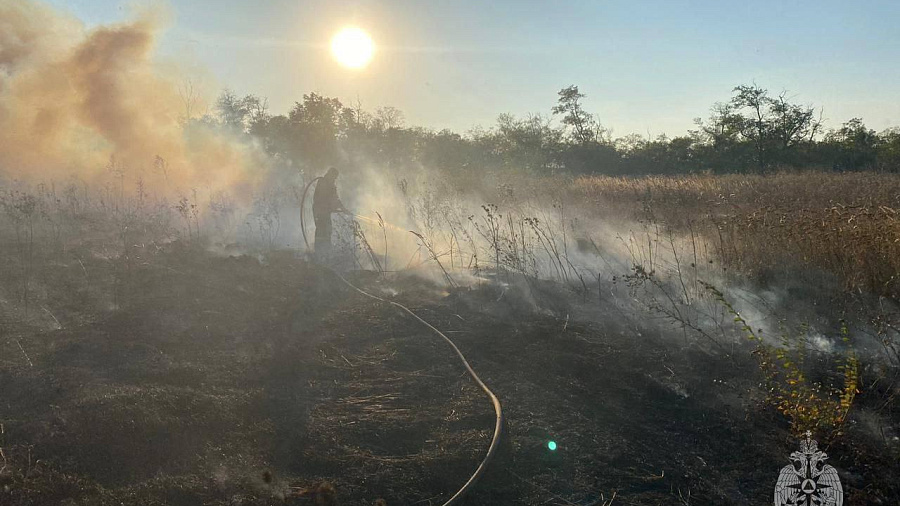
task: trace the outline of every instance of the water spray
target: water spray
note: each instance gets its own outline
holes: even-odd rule
[[[350,215],[359,220],[371,224],[384,227],[395,231],[404,232],[408,231],[385,220],[377,220],[373,218],[353,213],[350,213]]]
[[[317,183],[323,177],[320,176],[313,179],[305,185],[300,202],[300,226],[302,235],[307,249],[311,249],[306,231],[304,215],[305,211],[305,203],[309,190],[313,184]],[[347,212],[353,217],[361,221],[391,229],[396,231],[405,232],[405,230],[384,220],[376,220],[372,218],[357,214]]]

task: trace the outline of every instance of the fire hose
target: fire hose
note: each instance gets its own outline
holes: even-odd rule
[[[454,506],[465,494],[471,490],[484,473],[487,467],[497,452],[502,431],[503,421],[502,407],[498,398],[482,380],[471,366],[462,352],[450,338],[416,314],[405,305],[376,296],[356,287],[335,270],[329,269],[349,287],[362,295],[375,300],[392,305],[413,317],[444,340],[454,351],[471,377],[490,399],[493,406],[496,418],[492,439],[486,454],[466,483],[451,497],[442,506]],[[308,190],[312,184],[322,177],[318,177],[309,182],[304,190],[301,201],[300,224],[304,239],[308,249],[309,245],[305,230],[303,207]]]
[[[307,183],[304,189],[300,203],[300,218],[301,232],[307,249],[310,249],[310,244],[309,244],[305,228],[304,213],[305,205],[305,201],[310,187],[323,177],[320,176],[313,179]]]

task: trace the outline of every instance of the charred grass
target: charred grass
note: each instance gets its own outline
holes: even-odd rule
[[[3,504],[313,504],[291,494],[325,480],[334,484],[342,504],[371,504],[379,497],[391,504],[437,503],[453,494],[477,465],[489,444],[494,417],[489,403],[467,377],[450,350],[407,316],[346,289],[332,275],[284,252],[258,257],[220,257],[177,243],[141,258],[132,274],[136,287],[120,309],[70,315],[58,309],[59,330],[6,325],[7,337],[13,330],[32,364],[14,344],[6,341],[0,370],[4,461],[0,481]],[[739,504],[766,496],[793,440],[783,419],[753,403],[753,364],[748,360],[727,362],[699,351],[686,353],[652,330],[612,319],[588,323],[526,309],[512,293],[500,298],[494,285],[449,292],[414,278],[388,278],[359,272],[351,279],[374,293],[390,293],[453,337],[504,402],[507,420],[503,451],[469,500],[469,504],[603,504],[614,496],[624,504],[659,504],[690,496],[694,501]],[[865,481],[845,483],[851,497],[862,500],[896,495],[895,483],[886,476],[896,465],[871,459],[880,453],[867,442],[854,442],[852,451],[835,455],[842,469],[867,476]],[[573,296],[555,283],[536,283],[533,288],[549,300]],[[550,439],[559,442],[555,453],[545,446]],[[70,272],[84,277],[78,264]]]
[[[36,214],[24,196],[9,194],[4,233],[0,397],[0,503],[15,506],[37,504],[313,504],[310,496],[294,497],[323,480],[335,484],[341,504],[370,504],[382,497],[390,504],[436,504],[449,497],[470,475],[487,449],[494,420],[490,404],[464,373],[452,352],[410,318],[346,289],[334,275],[291,252],[269,249],[231,255],[213,254],[196,232],[173,235],[151,211],[135,222],[115,211],[56,213],[50,198]],[[411,275],[357,272],[350,279],[373,293],[396,298],[452,337],[503,402],[507,421],[503,450],[468,502],[478,504],[624,504],[702,503],[743,504],[769,497],[774,478],[796,443],[787,420],[763,401],[760,372],[749,353],[715,354],[673,338],[640,316],[615,312],[610,301],[593,299],[566,253],[564,231],[551,229],[550,220],[495,223],[488,208],[470,234],[485,232],[493,269],[482,267],[483,279],[467,288],[446,288]],[[841,287],[892,296],[893,284],[885,269],[894,269],[896,182],[886,176],[783,174],[767,178],[581,179],[569,190],[603,219],[630,218],[705,235],[727,267],[764,279],[797,264],[839,280]],[[842,475],[850,503],[889,502],[898,496],[896,447],[876,437],[861,415],[828,451]],[[869,382],[859,404],[888,406],[896,387],[885,381]],[[527,274],[541,245],[558,268],[549,282]],[[455,267],[451,252],[448,275],[459,276],[469,262]],[[877,243],[866,253],[849,238]],[[509,244],[490,232],[509,229]],[[534,243],[511,246],[533,231]],[[897,421],[890,409],[878,417]],[[524,278],[522,289],[507,283]],[[466,244],[463,234],[449,244]]]

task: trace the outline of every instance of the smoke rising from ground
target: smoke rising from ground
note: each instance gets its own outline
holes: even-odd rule
[[[258,181],[266,158],[251,146],[233,142],[224,134],[198,124],[184,128],[185,97],[179,94],[177,78],[153,59],[157,35],[162,28],[166,15],[158,10],[138,11],[130,22],[87,29],[79,22],[34,1],[3,1],[0,10],[0,104],[0,170],[5,176],[30,181],[65,178],[74,175],[90,183],[112,172],[130,182],[140,180],[151,189],[165,194],[175,189],[202,188],[212,191],[228,189],[251,190]],[[248,193],[234,190],[235,196]]]
[[[76,177],[95,187],[112,181],[131,192],[138,180],[150,191],[166,196],[194,194],[197,216],[186,216],[187,237],[217,235],[213,242],[230,243],[241,233],[271,247],[300,246],[296,192],[302,186],[299,171],[274,171],[274,162],[252,141],[191,119],[180,84],[184,78],[155,59],[156,40],[167,18],[160,10],[139,10],[129,22],[87,29],[79,21],[34,1],[0,2],[0,175],[33,183]],[[723,279],[705,245],[698,261],[693,237],[659,235],[632,221],[580,217],[577,210],[554,206],[553,197],[528,195],[520,186],[509,196],[481,180],[481,190],[455,196],[452,185],[435,184],[436,173],[421,166],[404,174],[356,159],[356,170],[345,171],[340,180],[342,197],[349,207],[370,220],[361,222],[362,237],[354,237],[348,226],[337,227],[364,268],[373,268],[372,255],[387,271],[419,266],[438,282],[472,283],[471,269],[478,266],[483,273],[503,269],[536,278],[553,279],[587,292],[640,266],[659,282],[657,296],[674,300],[663,307],[674,311],[707,299],[697,277],[722,287]],[[753,307],[734,296],[734,304],[759,326],[764,317],[753,315]],[[370,244],[372,254],[358,249],[363,238]],[[499,205],[492,213],[480,206],[493,203]],[[376,224],[377,213],[384,217],[385,227]],[[711,312],[721,316],[721,308],[714,305]]]

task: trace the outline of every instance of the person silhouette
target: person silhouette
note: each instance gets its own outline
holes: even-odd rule
[[[332,255],[332,224],[331,215],[336,212],[347,212],[337,194],[336,181],[339,173],[336,168],[330,167],[326,173],[317,183],[313,197],[313,211],[315,227],[315,238],[314,249],[316,257],[321,260],[325,260]]]

